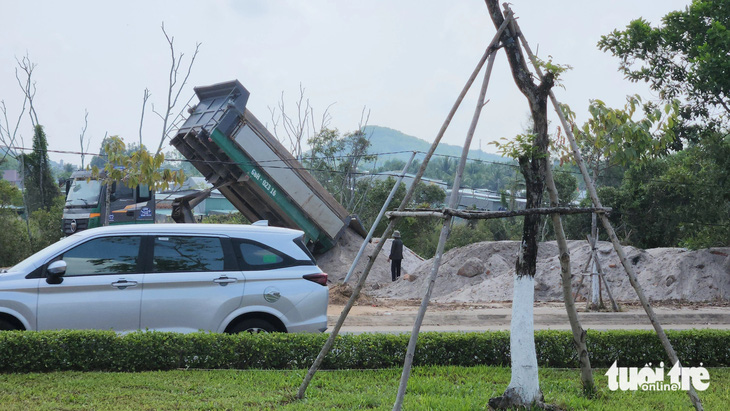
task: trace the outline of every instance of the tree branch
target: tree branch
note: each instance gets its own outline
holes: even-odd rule
[[[177,102],[182,90],[186,84],[192,69],[195,60],[199,52],[199,49],[202,43],[196,43],[195,50],[189,64],[185,76],[175,92],[175,90],[178,80],[178,74],[184,56],[181,52],[178,57],[175,56],[174,41],[174,36],[170,37],[166,32],[163,21],[161,28],[170,48],[171,62],[169,77],[169,82],[167,98],[167,103],[164,115],[156,112],[153,105],[153,112],[162,118],[163,121],[162,134],[156,154],[160,153],[168,132],[168,123],[170,115]]]
[[[90,139],[87,142],[86,147],[84,146],[85,134],[87,129],[88,123],[88,110],[85,109],[84,124],[79,137],[81,154],[81,169],[84,169],[84,164],[85,154],[89,147]]]

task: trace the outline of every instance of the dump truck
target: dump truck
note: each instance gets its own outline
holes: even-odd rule
[[[317,181],[304,168],[246,107],[250,94],[238,80],[194,88],[199,103],[189,110],[190,115],[171,140],[171,144],[216,188],[250,221],[268,220],[269,225],[293,228],[303,230],[308,248],[315,253],[322,253],[333,247],[339,238],[348,227],[365,238],[366,232],[356,215],[351,214]]]
[[[69,235],[88,228],[103,226],[103,217],[107,211],[105,208],[106,186],[102,181],[103,177],[93,176],[92,171],[86,170],[74,171],[66,183],[66,198],[62,218],[64,235]],[[110,197],[109,224],[141,224],[154,223],[155,217],[155,194],[145,185],[130,188],[120,182],[114,182],[111,186]]]

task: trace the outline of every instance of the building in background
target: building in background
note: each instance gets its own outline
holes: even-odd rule
[[[17,170],[2,170],[2,179],[9,182],[17,187],[22,190],[23,184],[20,174]]]

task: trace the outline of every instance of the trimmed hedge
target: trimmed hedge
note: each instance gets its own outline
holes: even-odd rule
[[[0,332],[0,372],[43,372],[69,370],[88,371],[140,371],[188,368],[199,369],[303,369],[311,365],[327,338],[327,334],[223,334],[203,333],[183,334],[160,332],[138,332],[122,335],[109,331],[6,331]],[[506,366],[510,364],[509,333],[505,331],[476,333],[424,333],[420,336],[414,361],[415,365],[491,365]],[[363,369],[401,367],[405,356],[409,334],[347,334],[339,337],[322,365],[323,369]],[[669,362],[659,341],[653,331],[588,331],[587,342],[593,367],[607,368],[617,359],[622,366],[642,366],[647,363]],[[730,366],[730,331],[723,330],[666,331],[684,366]],[[569,331],[536,331],[535,336],[538,360],[541,367],[572,368],[579,367]]]

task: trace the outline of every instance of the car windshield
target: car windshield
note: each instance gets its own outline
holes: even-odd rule
[[[65,204],[68,206],[80,205],[85,206],[94,206],[98,205],[101,188],[101,184],[99,180],[92,180],[78,179],[73,181],[73,183],[69,191]]]

